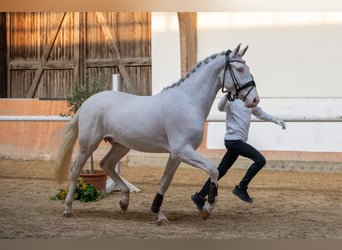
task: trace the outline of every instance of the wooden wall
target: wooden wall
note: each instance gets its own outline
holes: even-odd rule
[[[7,80],[6,73],[7,75],[6,57],[7,59],[6,52],[6,13],[2,12],[0,12],[0,98],[8,96],[7,95],[7,85],[6,78]]]
[[[120,73],[123,85],[121,91],[142,95],[151,95],[151,37],[150,12],[134,12],[130,13],[124,12],[91,12],[81,13],[77,12],[63,13],[46,12],[38,13],[6,13],[7,59],[7,97],[14,98],[65,98],[70,95],[75,84],[88,85],[90,81],[102,79],[105,83],[107,89],[111,89],[111,74]]]

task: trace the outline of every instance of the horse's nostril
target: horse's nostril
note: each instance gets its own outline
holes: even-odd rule
[[[253,101],[256,105],[257,104],[260,102],[260,99],[257,97],[255,97]]]

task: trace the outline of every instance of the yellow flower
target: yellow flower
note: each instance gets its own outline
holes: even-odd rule
[[[76,185],[74,193],[74,199],[76,200],[80,200],[85,202],[98,200],[104,197],[104,192],[100,191],[99,191],[93,186],[85,182],[82,178],[78,178],[76,182]],[[66,197],[68,192],[69,186],[65,187],[67,188],[61,189],[60,189],[58,193],[55,196],[51,197],[51,200],[55,200],[57,199],[61,200],[65,200]],[[90,191],[87,190],[90,189]]]
[[[66,198],[66,192],[64,191],[60,193],[60,199],[63,200]]]
[[[86,190],[88,186],[87,183],[83,182],[81,186],[81,190]]]

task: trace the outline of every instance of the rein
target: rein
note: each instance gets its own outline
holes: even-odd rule
[[[231,62],[236,62],[243,63],[242,61],[238,60],[230,60],[229,56],[231,52],[231,50],[228,50],[225,54],[226,64],[223,76],[222,91],[224,93],[228,92],[227,95],[228,100],[230,101],[234,101],[236,97],[238,97],[240,91],[246,88],[251,87],[247,93],[243,98],[243,101],[245,101],[247,97],[253,88],[253,87],[257,87],[254,81],[255,80],[252,80],[242,85],[240,84],[239,83],[235,75],[232,67]],[[226,89],[224,89],[224,85],[225,77],[227,69],[228,69],[234,84],[235,92],[235,94],[234,94]],[[252,78],[253,79],[253,75]]]

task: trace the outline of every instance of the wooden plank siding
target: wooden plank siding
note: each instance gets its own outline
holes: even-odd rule
[[[88,86],[90,81],[97,79],[105,81],[106,89],[111,89],[111,75],[115,73],[121,73],[123,85],[121,91],[142,95],[151,95],[151,15],[147,12],[107,12],[103,13],[83,12],[53,13],[55,12],[27,13],[6,13],[7,61],[7,98],[65,98],[72,94],[73,87],[77,84]]]
[[[7,57],[6,38],[6,13],[2,12],[0,12],[0,98],[6,97],[7,95],[7,85],[6,81],[7,77]]]

